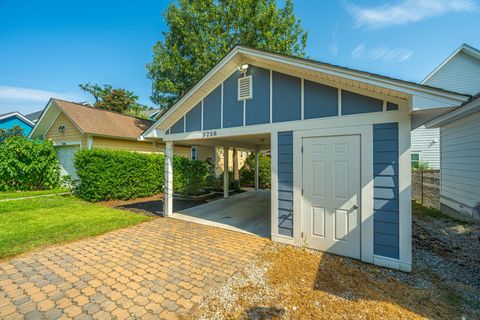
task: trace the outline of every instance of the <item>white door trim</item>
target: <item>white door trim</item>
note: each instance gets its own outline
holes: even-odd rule
[[[372,125],[366,125],[364,126],[354,126],[298,131],[293,131],[293,170],[294,174],[293,181],[294,189],[293,193],[294,201],[294,211],[293,222],[294,228],[293,232],[294,244],[301,246],[303,245],[303,240],[301,236],[303,222],[302,219],[302,196],[301,192],[303,183],[303,171],[302,164],[303,160],[302,147],[302,139],[310,137],[321,137],[351,135],[360,135],[360,157],[361,165],[360,167],[361,193],[360,197],[361,201],[361,211],[360,215],[361,231],[361,260],[367,262],[374,263],[373,235],[374,231],[373,216],[373,129]]]
[[[80,150],[82,150],[82,141],[70,141],[66,142],[56,141],[53,143],[54,147],[69,146],[75,145],[79,145]]]

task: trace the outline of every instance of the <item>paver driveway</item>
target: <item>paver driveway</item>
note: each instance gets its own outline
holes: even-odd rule
[[[265,246],[265,239],[245,234],[168,218],[160,218],[153,221],[109,233],[101,236],[51,248],[18,257],[0,264],[0,319],[55,319],[60,318],[95,319],[158,318],[169,319],[188,310],[206,294],[211,288],[224,281],[244,263],[255,256]]]

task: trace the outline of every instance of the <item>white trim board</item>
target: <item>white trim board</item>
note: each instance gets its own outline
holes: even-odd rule
[[[60,141],[56,141],[53,143],[54,147],[70,146],[79,145],[81,151],[83,149],[83,145],[82,141],[70,141],[64,142]]]
[[[12,117],[16,117],[20,118],[20,119],[33,127],[34,125],[35,127],[35,123],[30,120],[20,113],[18,112],[13,112],[0,116],[0,120],[7,119]]]
[[[480,96],[467,104],[432,120],[426,123],[425,126],[428,128],[433,128],[440,127],[457,120],[470,115],[477,112],[480,112]]]

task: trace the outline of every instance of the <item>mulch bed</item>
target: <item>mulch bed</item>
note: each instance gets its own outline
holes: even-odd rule
[[[100,202],[100,204],[111,207],[128,210],[134,212],[141,213],[149,215],[159,216],[163,215],[163,209],[164,201],[163,194],[159,194],[149,197],[141,198],[130,200],[116,200],[106,201]],[[190,199],[180,198],[174,197],[173,206],[173,211],[176,212],[184,210],[221,198],[221,195],[215,195],[208,198],[197,200],[199,199]]]

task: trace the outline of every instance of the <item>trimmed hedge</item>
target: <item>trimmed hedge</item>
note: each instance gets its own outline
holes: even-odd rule
[[[174,191],[187,195],[199,195],[207,185],[207,181],[209,174],[209,164],[204,161],[197,161],[182,157],[174,157],[173,162],[173,187]]]
[[[126,151],[117,151],[98,149],[82,150],[76,153],[74,163],[80,182],[77,188],[77,194],[81,197],[90,201],[96,201],[118,199],[126,200],[129,199],[148,196],[159,193],[163,190],[164,172],[164,159],[163,155],[157,154],[144,154]]]
[[[23,191],[46,190],[58,188],[60,183],[60,171],[59,164],[56,158],[56,153],[53,145],[51,141],[34,140],[29,140],[25,137],[21,136],[13,136],[3,140],[0,144],[0,191]]]
[[[240,182],[242,186],[255,186],[255,154],[251,153],[247,158],[244,165],[240,170]],[[263,189],[267,189],[271,187],[271,159],[267,156],[263,154],[259,154],[259,186]]]
[[[97,201],[118,199],[125,200],[154,195],[163,191],[164,183],[164,154],[147,154],[125,151],[97,149],[79,151],[75,155],[75,166],[80,182],[77,188],[77,194],[81,197],[90,201]],[[189,195],[200,193],[205,186],[209,168],[205,162],[191,160],[175,156],[173,162],[174,170],[173,185],[174,191]]]

